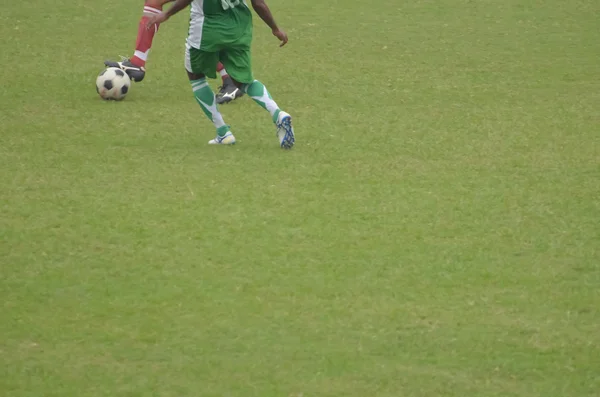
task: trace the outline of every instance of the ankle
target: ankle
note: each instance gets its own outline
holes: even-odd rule
[[[229,75],[224,75],[226,76],[222,76],[222,80],[223,86],[230,86],[234,85],[234,83],[232,79]]]
[[[223,137],[224,136],[229,132],[230,128],[229,126],[225,125],[218,128],[217,129],[217,134],[219,137]]]
[[[145,65],[145,61],[138,57],[134,55],[134,56],[130,58],[130,62],[135,66],[140,67],[144,67]]]

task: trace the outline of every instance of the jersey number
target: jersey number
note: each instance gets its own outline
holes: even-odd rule
[[[240,4],[240,0],[221,0],[223,10],[225,10],[236,7],[237,6]]]

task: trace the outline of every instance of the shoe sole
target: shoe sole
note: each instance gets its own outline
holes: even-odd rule
[[[295,142],[295,136],[293,130],[291,116],[285,116],[282,120],[280,124],[285,131],[285,135],[280,144],[280,147],[284,149],[290,149],[294,146]]]
[[[104,64],[107,67],[114,67],[119,68],[124,71],[125,71],[132,81],[136,82],[140,82],[144,79],[145,75],[145,72],[140,72],[132,71],[128,68],[127,67],[123,68],[118,62],[112,61],[105,61]]]
[[[117,62],[111,61],[105,61],[104,64],[107,67],[113,67],[120,68],[119,64]]]
[[[217,98],[216,101],[219,105],[227,104],[243,96],[245,94],[243,93],[239,94],[236,94],[235,98],[232,98],[234,99],[227,97],[229,98],[223,99]]]
[[[230,146],[235,144],[236,142],[235,138],[234,137],[233,142],[229,142],[225,143],[221,141],[222,142],[217,142],[209,141],[208,145],[217,145]]]

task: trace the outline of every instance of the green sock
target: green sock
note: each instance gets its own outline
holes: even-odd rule
[[[190,81],[193,90],[194,96],[196,100],[208,118],[209,118],[216,128],[218,136],[224,136],[229,130],[229,126],[226,125],[220,112],[218,111],[215,96],[213,92],[206,81],[205,77],[200,79]]]
[[[258,80],[254,80],[251,84],[246,85],[245,90],[248,95],[258,104],[269,112],[272,116],[273,122],[276,122],[279,114],[280,110],[276,102],[272,98],[266,87]]]

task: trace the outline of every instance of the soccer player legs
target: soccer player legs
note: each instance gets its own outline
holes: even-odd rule
[[[147,24],[151,16],[161,14],[164,5],[175,0],[145,0],[142,16],[139,23],[134,55],[130,58],[123,58],[120,62],[108,60],[104,62],[107,67],[118,67],[125,71],[134,82],[139,82],[144,79],[146,71],[145,66],[152,44],[155,35],[158,31],[160,24],[155,24],[151,29],[147,29]]]
[[[222,80],[222,86],[219,87],[219,91],[216,95],[216,100],[218,104],[225,104],[230,102],[244,95],[243,91],[237,87],[221,62],[219,62],[217,66],[217,70],[221,76]]]
[[[125,71],[133,81],[138,82],[142,81],[145,77],[146,71],[145,67],[154,37],[158,31],[160,24],[155,24],[152,29],[147,29],[146,25],[151,16],[161,13],[165,5],[176,0],[145,0],[142,17],[139,22],[134,54],[131,58],[125,58],[120,61],[116,61],[108,60],[104,62],[107,67],[118,67]],[[243,92],[236,87],[222,64],[220,62],[217,69],[221,75],[223,83],[217,96],[217,103],[227,103],[243,95]]]
[[[166,12],[151,16],[147,24],[149,30],[191,4],[191,13],[189,34],[186,43],[185,65],[195,98],[205,114],[213,122],[218,134],[208,144],[235,144],[235,138],[218,110],[216,98],[206,81],[206,77],[216,78],[217,65],[220,60],[227,69],[234,85],[245,92],[258,104],[269,112],[277,130],[277,134],[281,147],[288,149],[294,145],[295,139],[290,115],[282,111],[261,82],[253,78],[251,67],[252,16],[244,0],[176,0],[174,5]],[[281,47],[287,43],[287,35],[278,28],[264,0],[251,0],[253,8],[271,29],[273,34],[282,42]]]

